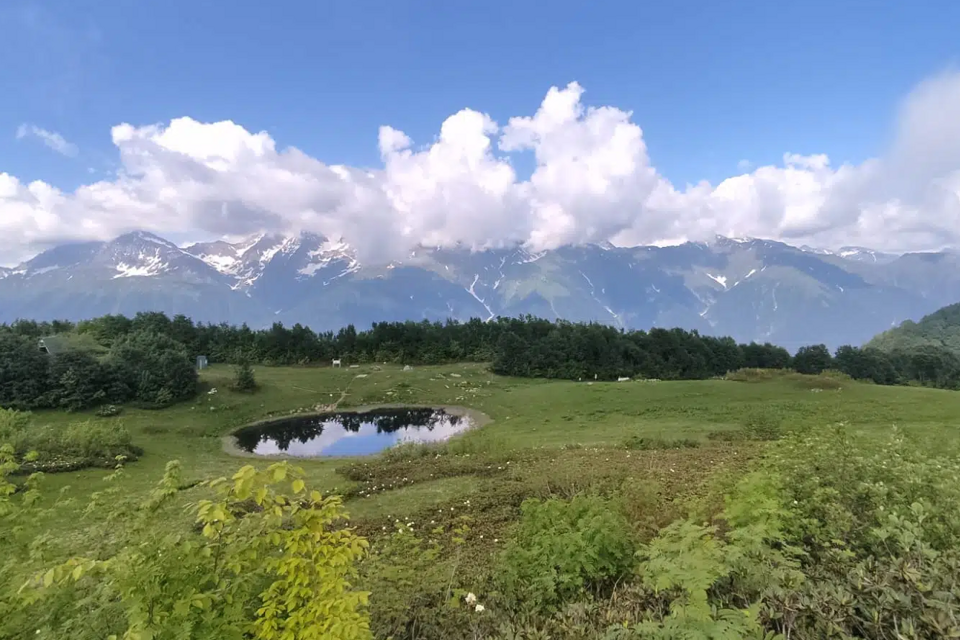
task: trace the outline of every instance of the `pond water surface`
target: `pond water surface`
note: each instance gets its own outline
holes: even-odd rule
[[[353,456],[373,454],[402,442],[425,442],[442,441],[471,427],[471,420],[467,417],[432,408],[390,408],[358,412],[339,412],[308,416],[297,416],[243,428],[234,433],[237,446],[244,451],[258,455],[286,455],[296,457]]]

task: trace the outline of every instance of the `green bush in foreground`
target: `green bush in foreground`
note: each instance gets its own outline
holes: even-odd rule
[[[631,626],[611,630],[612,637],[674,638],[685,637],[721,638],[760,637],[773,633],[785,638],[960,638],[960,464],[953,458],[932,458],[897,434],[882,444],[838,431],[789,436],[776,445],[764,467],[740,481],[727,499],[722,518],[723,530],[688,519],[672,524],[639,553],[638,572],[642,582],[643,619]]]
[[[608,586],[630,571],[634,549],[631,528],[617,507],[609,501],[596,496],[578,496],[570,500],[528,500],[523,503],[521,519],[513,539],[504,550],[498,574],[500,587],[513,608],[548,611],[583,594],[587,589]]]
[[[206,484],[215,496],[199,501],[193,508],[198,529],[193,533],[162,533],[154,525],[165,504],[180,491],[180,464],[173,462],[148,501],[130,510],[113,512],[109,518],[115,544],[95,557],[76,557],[39,573],[20,590],[33,637],[80,638],[88,637],[162,640],[179,638],[345,640],[371,639],[365,608],[368,595],[352,587],[356,563],[364,552],[367,543],[341,524],[345,516],[339,497],[326,497],[307,488],[299,470],[281,462],[261,471],[245,466],[230,479],[222,478]],[[84,603],[84,607],[63,611],[70,603]],[[113,479],[123,480],[120,468]],[[10,620],[23,615],[21,608]],[[123,491],[120,483],[113,492]]]

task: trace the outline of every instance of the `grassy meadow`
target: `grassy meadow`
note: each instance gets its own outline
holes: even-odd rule
[[[731,458],[753,455],[759,444],[750,441],[727,445],[708,437],[758,424],[785,430],[842,423],[859,430],[887,435],[893,426],[939,446],[958,439],[955,421],[960,414],[960,394],[923,388],[884,387],[822,377],[777,374],[768,379],[746,382],[726,380],[659,382],[562,382],[497,377],[482,365],[468,364],[402,369],[396,366],[363,366],[359,368],[254,368],[261,389],[251,396],[229,392],[233,368],[216,366],[202,372],[204,390],[217,388],[217,394],[200,393],[195,401],[160,410],[125,409],[119,419],[145,453],[139,460],[126,466],[124,485],[130,493],[147,492],[157,483],[168,460],[180,460],[188,481],[228,475],[254,459],[226,454],[222,438],[244,424],[337,403],[339,409],[382,404],[453,405],[475,409],[491,419],[486,425],[452,440],[451,450],[479,455],[515,465],[499,474],[462,472],[420,473],[416,482],[367,498],[356,493],[364,484],[337,472],[366,459],[296,459],[313,486],[348,495],[347,506],[354,519],[409,515],[475,494],[492,478],[505,481],[535,475],[537,482],[548,483],[556,473],[568,479],[579,474],[589,484],[591,471],[582,467],[598,466],[605,474],[644,475],[664,457],[690,462],[688,482],[669,482],[676,489],[694,490],[705,477],[731,463]],[[85,504],[84,495],[102,489],[104,469],[49,475],[44,484],[51,491],[69,487],[79,506]],[[621,447],[630,437],[702,441],[703,447],[673,451],[631,451]],[[83,526],[70,508],[58,510],[44,528]],[[82,413],[42,412],[35,416],[36,422],[65,423],[86,418]],[[607,467],[607,459],[616,460],[620,466]]]
[[[121,421],[144,454],[123,469],[122,493],[133,504],[147,499],[171,459],[181,461],[185,488],[159,524],[172,529],[191,525],[194,512],[184,508],[202,498],[206,489],[189,489],[193,482],[231,475],[246,463],[265,467],[269,462],[230,454],[223,439],[236,429],[252,422],[336,406],[338,410],[385,404],[467,407],[489,418],[480,426],[440,445],[406,445],[366,458],[296,459],[311,488],[342,494],[354,527],[375,545],[394,531],[397,519],[424,530],[469,522],[469,538],[451,562],[474,581],[494,570],[493,559],[511,535],[525,498],[571,498],[592,493],[625,495],[640,492],[629,520],[641,539],[651,540],[657,531],[694,510],[716,513],[730,484],[746,474],[770,441],[785,432],[843,423],[848,431],[887,439],[895,428],[932,450],[947,451],[959,445],[956,421],[960,413],[960,393],[913,387],[883,387],[830,376],[807,376],[786,372],[701,381],[563,382],[497,377],[483,365],[461,364],[431,367],[363,366],[356,368],[254,368],[260,390],[250,396],[229,391],[234,369],[217,365],[201,373],[203,391],[192,401],[155,411],[125,408],[119,417],[101,419]],[[85,509],[92,495],[104,489],[105,469],[49,474],[43,481],[43,495],[63,497],[55,508],[41,510],[29,526],[52,540],[48,557],[90,553],[105,542],[89,534],[103,529],[97,509]],[[34,421],[56,425],[97,418],[80,413],[39,412]],[[408,631],[408,620],[395,637],[433,637]],[[422,605],[405,603],[398,610]]]

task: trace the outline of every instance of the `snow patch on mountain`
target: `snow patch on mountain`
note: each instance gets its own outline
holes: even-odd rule
[[[32,276],[42,275],[56,270],[61,268],[60,265],[52,265],[44,267],[29,272],[29,275]]]
[[[722,286],[725,290],[728,288],[726,284],[727,280],[726,276],[720,275],[715,275],[708,273],[706,273],[707,276]]]
[[[146,277],[158,275],[165,272],[169,265],[164,261],[159,254],[149,255],[140,252],[135,262],[129,263],[121,261],[116,264],[115,267],[117,274],[113,276],[113,279],[132,277]]]
[[[481,304],[485,308],[489,315],[485,320],[488,321],[492,319],[496,316],[495,312],[484,302],[474,290],[479,278],[479,274],[475,274],[474,280],[469,287],[465,288],[469,294]]]
[[[736,281],[731,288],[738,286],[742,282],[748,279],[757,273],[757,269],[753,268],[741,279]]]
[[[319,271],[338,261],[347,262],[347,267],[335,276],[325,281],[325,285],[331,281],[357,271],[361,268],[359,261],[355,258],[349,245],[341,240],[337,241],[324,240],[317,249],[309,251],[307,255],[310,262],[306,265],[297,270],[301,276],[312,277]]]
[[[236,255],[200,254],[195,256],[212,267],[222,274],[228,275],[232,275],[240,261]]]

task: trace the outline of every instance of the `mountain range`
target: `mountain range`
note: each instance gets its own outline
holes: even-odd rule
[[[186,315],[198,321],[266,326],[274,322],[301,323],[319,331],[383,321],[532,315],[576,321],[595,321],[626,328],[679,327],[746,341],[772,342],[793,350],[805,344],[862,344],[877,333],[960,300],[960,254],[950,251],[890,255],[855,246],[832,251],[766,240],[718,238],[710,242],[625,248],[604,244],[572,246],[535,253],[520,247],[472,252],[465,248],[419,248],[403,260],[377,266],[361,264],[349,244],[306,233],[291,237],[262,234],[237,243],[221,241],[181,246],[146,232],[132,232],[110,241],[67,244],[52,248],[14,268],[0,269],[0,323],[22,318],[76,320],[114,313],[130,315],[147,310]]]

